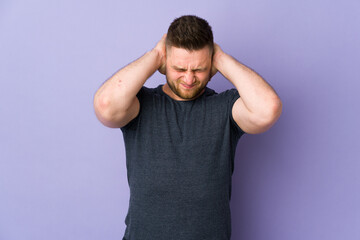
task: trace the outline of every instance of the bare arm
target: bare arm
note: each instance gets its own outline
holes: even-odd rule
[[[235,86],[241,96],[234,104],[232,110],[233,117],[239,127],[247,133],[254,134],[263,132],[267,130],[276,122],[280,115],[282,110],[282,104],[280,99],[271,86],[260,76],[255,72],[238,61],[229,55],[223,52],[219,46],[215,43],[215,50],[213,60],[213,67],[215,71],[218,70]]]
[[[138,115],[140,107],[140,105],[136,95],[149,77],[157,70],[161,71],[162,73],[166,58],[165,49],[165,39],[166,35],[161,39],[156,46],[156,47],[135,61],[118,71],[99,88],[95,94],[94,99],[94,107],[97,118],[106,126],[113,128],[118,128],[124,126]]]

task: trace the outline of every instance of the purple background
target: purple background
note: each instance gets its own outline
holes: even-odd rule
[[[282,0],[206,1],[137,1],[129,2],[112,0],[98,1],[18,1],[2,0],[0,4],[0,115],[0,240],[74,239],[101,240],[121,239],[125,227],[124,220],[128,205],[129,192],[127,184],[124,148],[121,131],[104,127],[95,117],[92,103],[94,93],[102,83],[116,71],[152,48],[165,32],[173,18],[186,14],[196,14],[208,20],[213,28],[216,42],[227,52],[257,71],[275,88],[283,102],[283,114],[274,127],[264,134],[243,136],[238,145],[233,180],[232,216],[233,239],[256,240],[300,240],[337,239],[360,240],[360,192],[359,110],[360,4],[358,0],[338,1],[313,0],[295,1]],[[219,91],[231,88],[231,84],[218,73],[209,85]],[[164,82],[164,77],[157,72],[145,85],[152,87]]]

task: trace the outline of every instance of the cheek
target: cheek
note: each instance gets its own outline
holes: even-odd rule
[[[172,71],[168,71],[170,72],[166,72],[168,73],[167,76],[169,79],[176,80],[180,78],[181,78],[181,73],[176,72]]]
[[[197,74],[197,78],[202,81],[204,81],[208,80],[208,79],[210,75],[210,73],[208,72],[203,72],[205,73],[201,73]]]

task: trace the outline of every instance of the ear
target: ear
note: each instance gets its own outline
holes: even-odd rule
[[[165,54],[165,59],[163,59],[163,63],[162,64],[159,68],[158,70],[161,74],[166,75],[166,65],[168,53],[168,47],[165,45],[164,51],[165,49],[165,52],[164,56]]]
[[[166,75],[166,60],[165,63],[163,65],[162,64],[158,70],[161,74]]]
[[[214,42],[214,47],[212,51],[212,63],[211,67],[212,65],[211,70],[211,78],[218,72],[217,68],[215,66],[214,61],[214,57],[216,53],[219,49],[219,46],[215,43]]]
[[[210,77],[211,79],[218,71],[214,65],[212,60],[211,70]]]

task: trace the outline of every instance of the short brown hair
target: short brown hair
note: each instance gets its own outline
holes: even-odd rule
[[[192,15],[186,15],[175,19],[171,24],[168,30],[166,41],[166,46],[173,46],[186,49],[190,51],[199,50],[209,45],[209,47],[212,54],[214,46],[213,39],[213,35],[211,27],[206,20],[196,16]]]

